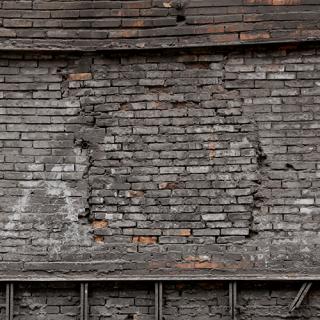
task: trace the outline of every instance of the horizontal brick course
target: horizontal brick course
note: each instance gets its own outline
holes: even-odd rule
[[[96,50],[133,49],[181,47],[186,47],[236,44],[258,42],[274,42],[291,41],[295,42],[320,39],[320,34],[318,29],[320,4],[316,1],[288,0],[231,1],[225,0],[216,2],[207,0],[175,1],[83,1],[45,1],[34,0],[30,1],[3,1],[0,10],[0,17],[2,24],[0,31],[0,36],[3,40],[0,49],[8,49],[77,50],[91,51]]]

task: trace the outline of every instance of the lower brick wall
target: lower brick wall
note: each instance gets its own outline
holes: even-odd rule
[[[169,320],[180,319],[178,320],[187,319],[230,319],[228,303],[229,303],[228,283],[199,283],[195,282],[183,283],[182,282],[177,284],[169,284],[164,286],[164,318]]]
[[[6,294],[5,293],[5,286],[1,285],[0,286],[0,319],[5,319],[6,310],[5,307]]]
[[[69,284],[19,284],[14,287],[15,292],[14,295],[14,319],[25,320],[29,319],[35,320],[46,319],[50,320],[59,319],[79,319],[80,307],[79,309],[80,302],[79,285]]]
[[[155,312],[154,295],[154,285],[150,283],[143,284],[131,283],[121,283],[113,284],[115,283],[95,284],[90,284],[89,297],[90,311],[91,317],[89,318],[94,320],[107,319],[112,319],[153,320]]]
[[[319,315],[320,289],[318,283],[313,283],[312,288],[300,307],[290,314],[288,310],[302,283],[282,282],[248,282],[238,282],[238,292],[237,319],[242,320],[259,319],[263,320],[298,319],[318,319]],[[163,301],[163,320],[184,320],[195,319],[199,320],[216,319],[230,319],[229,309],[228,282],[190,282],[164,282]],[[115,282],[101,283],[89,283],[89,311],[91,320],[117,319],[122,320],[154,320],[154,288],[152,283]],[[68,283],[46,284],[19,284],[15,284],[14,319],[28,319],[33,320],[52,319],[79,319],[79,284]],[[5,319],[5,309],[1,307],[0,319]],[[0,302],[4,303],[3,289],[1,291]]]

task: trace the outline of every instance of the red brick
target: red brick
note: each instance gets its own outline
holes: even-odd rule
[[[100,244],[104,243],[104,237],[100,235],[96,235],[95,234],[94,239],[95,242]]]
[[[164,182],[159,184],[159,189],[168,189],[172,190],[176,188],[177,188],[177,183],[173,182]]]
[[[250,41],[261,40],[265,40],[270,38],[270,34],[267,32],[255,32],[253,33],[241,33],[240,36],[240,40],[243,41]]]
[[[274,6],[281,5],[299,5],[301,1],[302,0],[273,0],[272,3],[272,5],[276,5]]]
[[[92,228],[95,229],[99,229],[106,228],[108,226],[108,222],[103,220],[94,220],[91,225],[92,225]]]
[[[157,237],[151,236],[136,236],[134,237],[133,238],[133,242],[139,244],[143,244],[147,245],[152,244],[156,244],[157,242]]]
[[[182,229],[179,231],[179,235],[182,236],[191,236],[191,229]]]
[[[139,191],[131,190],[127,192],[126,196],[130,198],[144,197],[142,196],[144,196],[144,192],[143,191]]]
[[[78,81],[91,80],[92,78],[92,74],[90,73],[75,73],[73,74],[69,74],[68,79],[72,81]]]
[[[209,148],[209,157],[210,159],[214,159],[216,155],[216,150],[215,152],[216,147],[215,143],[209,143],[208,150]]]

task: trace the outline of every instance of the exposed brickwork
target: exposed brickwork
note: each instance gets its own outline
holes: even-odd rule
[[[320,8],[318,0],[224,0],[217,1],[207,0],[189,0],[99,1],[73,0],[62,1],[28,0],[22,1],[0,0],[0,27],[1,49],[55,49],[59,50],[68,49],[93,50],[110,49],[131,49],[202,46],[239,43],[262,42],[302,41],[320,38],[319,28]]]
[[[290,314],[288,310],[299,288],[299,283],[261,282],[257,283],[239,282],[238,289],[237,318],[241,320],[264,319],[276,320],[285,319],[317,319],[320,294],[319,286],[314,283],[309,294],[302,303],[301,307]],[[228,288],[226,283],[216,282],[182,282],[174,284],[167,281],[164,285],[163,298],[163,314],[165,320],[184,319],[230,319],[228,303]],[[89,306],[90,319],[96,320],[111,319],[119,319],[150,320],[154,319],[155,308],[154,299],[154,289],[152,283],[100,283],[89,283]],[[79,295],[79,284],[66,283],[48,284],[25,284],[15,285],[14,314],[14,319],[30,319],[34,320],[51,319],[79,319],[80,306]],[[1,316],[5,318],[4,308],[0,304]],[[4,304],[3,293],[1,289],[0,302]]]
[[[39,284],[35,283],[33,284],[21,284],[15,285],[14,314],[14,319],[24,320],[31,319],[35,320],[46,319],[79,319],[80,307],[79,288],[79,284],[67,284],[63,283],[51,284]]]
[[[5,302],[6,296],[5,289],[5,285],[1,284],[0,287],[0,318],[3,319],[5,318],[6,313],[5,304],[6,306]]]
[[[91,319],[121,319],[144,320],[153,320],[155,312],[154,297],[154,287],[153,283],[114,283],[100,284],[94,283],[89,288],[89,299]]]
[[[230,272],[234,271],[258,273],[281,270],[285,272],[317,272],[319,264],[318,248],[319,176],[319,80],[320,60],[318,47],[292,47],[231,51],[206,50],[202,51],[143,53],[136,55],[107,55],[91,54],[67,56],[13,53],[1,53],[0,145],[2,151],[0,156],[1,262],[2,276],[31,270],[40,274],[56,272],[107,274],[185,274]]]

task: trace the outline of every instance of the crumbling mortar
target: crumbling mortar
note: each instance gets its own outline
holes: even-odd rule
[[[252,213],[250,221],[250,231],[249,235],[251,239],[252,238],[258,235],[258,231],[255,227],[255,215],[260,213],[260,209],[263,205],[265,197],[259,192],[263,190],[263,181],[267,178],[266,173],[266,169],[269,167],[267,155],[264,152],[259,133],[259,129],[258,124],[254,117],[255,116],[250,116],[251,122],[254,126],[255,140],[253,141],[253,145],[256,153],[257,163],[257,175],[256,186],[252,193],[253,199],[252,209]]]

